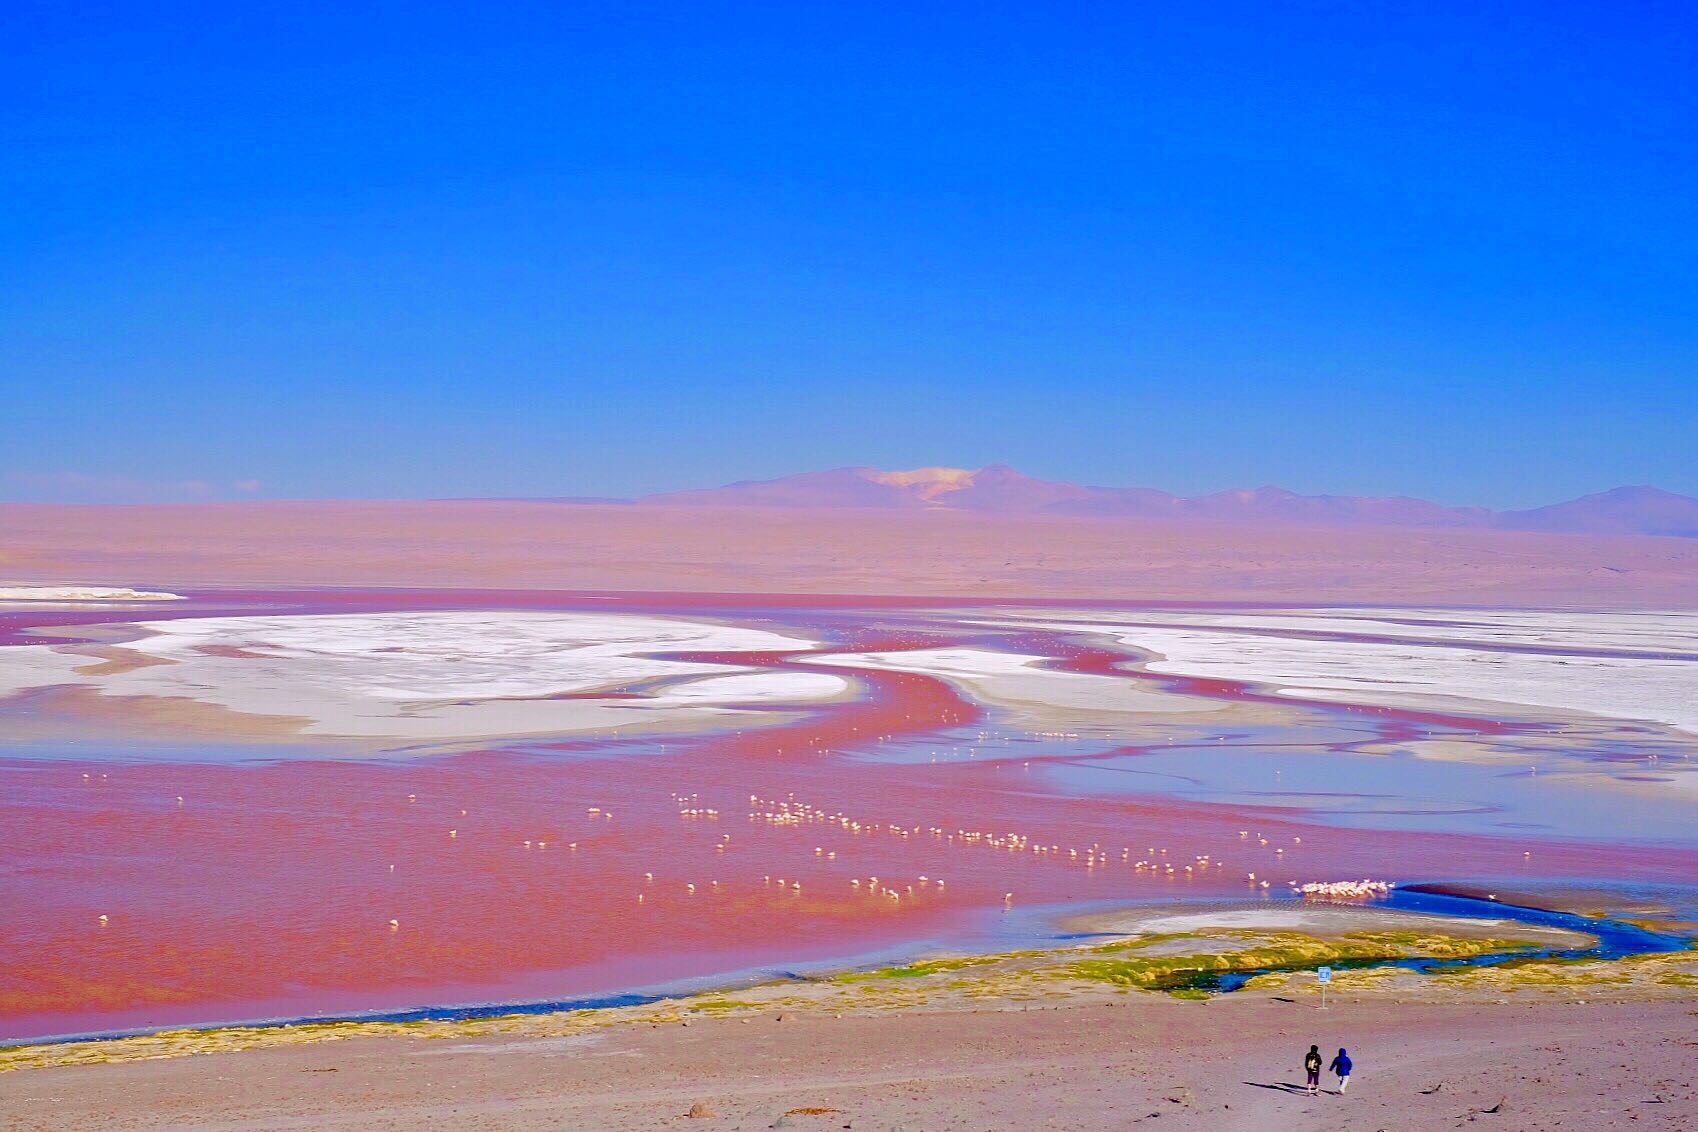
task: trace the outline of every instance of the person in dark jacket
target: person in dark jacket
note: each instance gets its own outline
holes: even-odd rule
[[[1319,1054],[1317,1045],[1312,1045],[1304,1059],[1304,1066],[1306,1077],[1306,1092],[1311,1095],[1317,1094],[1318,1089],[1323,1057]]]
[[[1340,1048],[1337,1055],[1331,1062],[1330,1069],[1337,1074],[1339,1081],[1339,1091],[1341,1095],[1347,1088],[1353,1065],[1352,1061],[1344,1048]]]

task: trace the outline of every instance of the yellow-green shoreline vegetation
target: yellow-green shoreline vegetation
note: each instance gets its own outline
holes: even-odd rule
[[[1437,923],[1429,930],[1354,931],[1324,936],[1289,930],[1219,929],[1144,934],[1080,947],[926,958],[902,965],[716,991],[635,1005],[459,1020],[322,1022],[278,1026],[175,1030],[137,1036],[0,1048],[0,1071],[145,1060],[363,1038],[404,1037],[428,1041],[591,1036],[617,1026],[690,1024],[762,1016],[1025,1006],[1033,1002],[1102,1001],[1140,992],[1181,999],[1208,997],[1203,985],[1223,973],[1254,973],[1241,993],[1316,994],[1312,970],[1322,964],[1335,967],[1334,994],[1445,1001],[1494,1000],[1518,990],[1591,1000],[1690,996],[1698,981],[1698,949],[1599,961],[1513,957],[1492,966],[1448,968],[1427,975],[1402,968],[1353,965],[1416,958],[1451,959],[1551,946],[1551,940],[1446,934]]]
[[[1329,940],[1302,933],[1230,930],[1208,933],[1168,933],[1061,951],[1029,951],[924,960],[905,965],[841,973],[830,980],[842,984],[872,984],[889,980],[916,980],[973,970],[982,982],[1006,983],[1009,976],[1098,983],[1191,996],[1204,993],[1198,985],[1214,975],[1271,969],[1309,970],[1322,965],[1365,963],[1402,959],[1451,959],[1539,948],[1538,942],[1520,939],[1487,937],[1462,938],[1425,931],[1352,932]],[[1156,955],[1147,954],[1155,945],[1172,945],[1178,940],[1195,945]]]
[[[1337,939],[1323,939],[1292,932],[1267,933],[1235,932],[1227,934],[1244,942],[1243,949],[1154,957],[1080,959],[1063,965],[1053,973],[1058,977],[1087,980],[1189,996],[1205,995],[1204,982],[1217,975],[1269,970],[1312,970],[1318,966],[1378,962],[1400,959],[1452,959],[1538,948],[1538,944],[1526,940],[1490,938],[1461,938],[1403,931],[1349,933]]]
[[[1049,953],[1041,951],[1018,951],[1013,952],[923,960],[901,966],[888,967],[864,971],[850,971],[831,976],[830,982],[849,984],[885,979],[920,978],[935,974],[957,971],[1003,963],[1013,960],[1039,957]]]
[[[1685,950],[1631,955],[1610,959],[1540,956],[1512,957],[1488,965],[1442,968],[1423,975],[1396,968],[1341,970],[1335,974],[1333,985],[1337,993],[1383,994],[1406,998],[1414,988],[1450,997],[1503,999],[1507,995],[1530,991],[1568,998],[1637,1000],[1689,996],[1690,988],[1698,987],[1698,940]],[[1251,989],[1314,993],[1313,980],[1301,980],[1284,971],[1258,976],[1245,985]]]

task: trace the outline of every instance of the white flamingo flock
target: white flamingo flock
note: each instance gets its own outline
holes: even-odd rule
[[[747,822],[775,829],[822,827],[857,836],[883,836],[904,840],[923,838],[948,846],[1023,854],[1039,860],[1094,871],[1113,866],[1115,853],[1098,841],[1086,846],[1065,846],[1016,831],[996,831],[867,820],[800,800],[792,792],[782,799],[770,799],[753,792],[748,795]],[[1170,858],[1170,848],[1152,845],[1135,859],[1131,846],[1119,847],[1118,861],[1137,875],[1152,879],[1189,880],[1202,875],[1224,876],[1225,865],[1210,854],[1195,854],[1188,863]],[[912,884],[880,879],[876,876],[846,878],[850,893],[900,906],[927,895],[942,895],[948,890],[944,879],[921,873]],[[1383,899],[1393,887],[1389,882],[1367,879],[1300,883],[1293,879],[1285,881],[1286,888],[1308,900],[1362,900]],[[718,820],[722,812],[702,803],[699,793],[673,793],[671,797],[681,821]],[[1272,845],[1269,838],[1248,830],[1238,830],[1238,840],[1261,852],[1272,848],[1271,860],[1278,865],[1287,862],[1287,847]],[[763,888],[793,896],[802,893],[801,879],[763,876]],[[716,878],[704,884],[689,880],[682,886],[689,897],[701,892],[725,893],[729,886]],[[602,806],[588,806],[584,815],[593,822],[612,822],[613,810]],[[1270,889],[1272,881],[1253,871],[1245,873],[1245,883],[1254,890]],[[839,851],[814,844],[811,855],[820,862],[836,862]],[[722,856],[732,848],[732,834],[721,834],[712,849]],[[547,850],[549,841],[533,838],[519,842],[528,851]],[[654,886],[656,873],[645,871],[643,885]],[[386,923],[390,931],[400,931],[400,919],[392,918]],[[1012,908],[1014,892],[1003,896],[1004,910]],[[450,840],[460,839],[459,827],[445,830]],[[645,892],[635,893],[635,903],[648,903]],[[1289,838],[1293,848],[1303,845],[1300,835]],[[417,794],[407,794],[406,803],[417,805]],[[576,853],[580,842],[571,841],[566,847]],[[109,917],[101,915],[98,922],[105,926]]]
[[[780,799],[750,793],[746,818],[750,824],[775,830],[809,827],[860,837],[871,836],[903,840],[922,839],[953,848],[987,850],[1085,870],[1088,875],[1114,866],[1117,852],[1099,842],[1074,847],[1046,841],[1027,833],[869,820],[796,798],[793,792]],[[1131,846],[1118,847],[1118,863],[1140,877],[1170,881],[1230,875],[1227,865],[1210,853],[1193,854],[1188,862],[1164,846],[1150,845],[1137,855]],[[851,895],[878,900],[893,909],[948,892],[944,879],[922,873],[910,883],[874,876],[843,878]],[[1292,878],[1284,886],[1307,899],[1364,900],[1384,897],[1392,888],[1388,882],[1368,880],[1300,883]],[[680,821],[719,821],[721,811],[703,803],[699,793],[673,792],[671,798]],[[1287,862],[1288,847],[1273,845],[1269,837],[1239,829],[1237,839],[1278,866]],[[764,890],[793,897],[804,891],[801,879],[768,874],[761,879]],[[727,893],[731,886],[717,879],[681,881],[686,897]],[[655,871],[645,871],[634,903],[645,905],[656,881]],[[1244,874],[1244,883],[1253,890],[1269,890],[1273,881],[1253,871]],[[610,823],[614,812],[602,805],[584,809],[588,821]],[[815,843],[811,856],[819,862],[836,862],[839,850]],[[733,835],[724,832],[712,846],[715,855],[726,855],[733,847]],[[534,838],[519,842],[528,851],[546,850],[550,842]],[[1011,910],[1016,893],[1003,893],[1003,910]],[[1301,836],[1291,836],[1290,848],[1302,846]],[[400,919],[389,920],[389,931],[399,931]],[[460,829],[447,829],[449,839],[459,839]],[[566,847],[576,853],[580,843],[572,840]],[[408,794],[407,803],[417,804],[417,795]]]
[[[1389,882],[1364,878],[1360,880],[1313,882],[1297,885],[1296,889],[1307,899],[1360,901],[1386,898],[1394,886]]]

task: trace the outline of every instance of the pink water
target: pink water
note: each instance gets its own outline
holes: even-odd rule
[[[766,965],[849,957],[911,941],[943,939],[1006,905],[1261,894],[1259,882],[1385,875],[1426,879],[1533,876],[1686,881],[1698,875],[1698,851],[1676,847],[1342,826],[1299,808],[1210,804],[1157,793],[1096,795],[1058,787],[1044,764],[1078,757],[1067,750],[933,763],[880,760],[879,750],[988,723],[983,709],[928,675],[861,672],[862,694],[777,727],[656,742],[592,738],[399,759],[159,760],[0,758],[0,940],[0,1038],[595,994]],[[751,606],[787,625],[836,635],[843,650],[931,647],[971,637],[935,629],[858,629],[855,599],[666,598],[652,595],[220,594],[216,604],[232,611],[258,602],[309,611],[436,607],[620,607],[739,616]],[[1328,707],[1351,724],[1411,735],[1433,727],[1509,728],[1517,723]],[[1043,633],[1020,640],[1074,670],[1121,676],[1116,655]],[[91,618],[8,615],[0,642],[23,643],[23,623],[65,625]],[[1189,682],[1194,694],[1253,698],[1255,690],[1220,682]],[[807,805],[856,823],[769,820]],[[785,666],[791,654],[738,654],[726,663]],[[1026,840],[1023,850],[992,843],[1013,832]]]

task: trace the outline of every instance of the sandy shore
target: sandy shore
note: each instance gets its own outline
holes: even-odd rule
[[[872,1014],[697,1017],[681,1023],[621,1028],[578,1037],[490,1037],[436,1042],[383,1038],[135,1063],[0,1074],[0,1124],[20,1130],[172,1127],[206,1129],[366,1128],[1097,1129],[1143,1126],[1184,1129],[1447,1129],[1470,1124],[1506,1129],[1683,1128],[1698,1123],[1693,1002],[1458,1004],[1339,1000],[1323,1012],[1312,1000],[1246,992],[1200,1004],[1132,994],[1116,1001]],[[1301,1096],[1299,1060],[1309,1043],[1350,1047],[1358,1069],[1348,1095]]]

